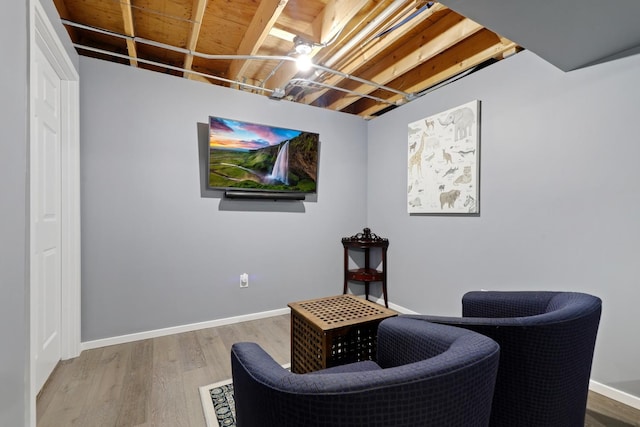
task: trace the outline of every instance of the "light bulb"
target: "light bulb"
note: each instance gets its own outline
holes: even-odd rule
[[[307,55],[299,55],[296,60],[298,70],[301,71],[307,71],[311,68],[312,64],[311,58]]]

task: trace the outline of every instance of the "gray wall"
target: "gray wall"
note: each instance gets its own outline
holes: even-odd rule
[[[81,76],[82,274],[82,341],[86,341],[276,309],[286,308],[286,302],[340,293],[342,289],[342,237],[354,234],[366,226],[366,122],[358,117],[223,88],[84,57],[80,61]],[[318,198],[308,202],[232,201],[216,197],[201,197],[198,149],[198,123],[206,124],[210,115],[317,132],[321,140]],[[239,274],[247,272],[250,277],[249,289],[239,289]]]
[[[560,71],[529,52],[522,52],[372,121],[368,128],[368,224],[390,238],[389,261],[389,291],[392,302],[419,312],[448,315],[460,314],[460,297],[466,291],[476,289],[516,290],[535,289],[585,291],[603,298],[603,315],[597,343],[592,379],[640,397],[640,341],[636,338],[637,302],[640,298],[638,248],[640,237],[640,180],[638,130],[640,55],[566,73]],[[481,100],[481,153],[480,216],[472,217],[409,215],[406,208],[407,168],[407,124],[474,99]]]
[[[0,140],[0,219],[0,287],[2,294],[0,301],[0,340],[3,344],[0,353],[0,426],[19,426],[24,424],[25,416],[28,407],[27,400],[28,391],[25,380],[28,370],[28,312],[26,307],[27,271],[27,224],[26,220],[27,206],[26,180],[27,166],[27,67],[28,63],[27,46],[28,39],[27,8],[25,2],[10,2],[3,5],[3,11],[0,15],[0,51],[6,59],[4,66],[0,68],[0,126],[2,133]]]
[[[338,113],[263,98],[85,58],[78,60],[59,22],[53,23],[74,63],[81,65],[83,276],[83,341],[285,307],[285,302],[340,292],[342,268],[340,237],[353,234],[366,225],[390,240],[390,300],[413,310],[438,314],[458,314],[460,294],[471,289],[565,289],[591,292],[604,298],[604,311],[596,352],[593,379],[640,397],[639,343],[626,335],[635,324],[634,305],[640,291],[636,283],[639,197],[635,187],[640,174],[635,164],[640,150],[635,136],[640,58],[632,57],[564,74],[527,51],[369,122]],[[0,425],[22,425],[27,405],[25,377],[28,368],[27,251],[27,5],[10,1],[0,19],[0,50],[13,58],[12,67],[0,68],[2,142],[0,160],[0,237],[0,340],[14,344],[0,352]],[[322,143],[318,200],[305,202],[231,202],[200,193],[196,123],[206,123],[208,114],[320,132]],[[410,216],[406,212],[406,124],[472,99],[482,99],[481,215],[477,217]],[[238,289],[238,275],[249,272],[250,288]],[[50,0],[43,4],[50,17],[55,10]]]

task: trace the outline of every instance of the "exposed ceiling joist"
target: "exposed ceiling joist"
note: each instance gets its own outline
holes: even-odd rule
[[[58,11],[60,18],[65,19],[70,19],[70,14],[64,0],[53,0],[55,6]],[[72,39],[78,39],[78,35],[75,28],[70,27],[66,29]]]
[[[370,31],[359,33],[359,39],[358,46],[353,49],[342,58],[336,60],[334,56],[330,59],[332,63],[336,63],[344,73],[351,74],[355,72],[374,58],[381,54],[392,45],[403,39],[420,25],[423,20],[430,19],[431,16],[442,11],[448,12],[446,7],[436,4],[423,15],[410,20],[400,28],[387,34],[383,37],[373,38],[373,35],[380,32],[382,26],[373,27]],[[328,90],[316,90],[305,95],[301,102],[308,104],[312,103],[321,96],[328,92]],[[336,86],[341,84],[345,79],[338,75],[332,75],[323,81],[323,83]],[[401,16],[403,16],[414,9],[414,5],[410,5],[406,8],[402,9]]]
[[[300,36],[306,41],[321,45],[315,47],[309,55],[312,58],[318,54],[320,50],[318,48],[327,43],[340,32],[357,13],[367,4],[369,0],[331,0],[325,6],[322,13],[311,23],[312,33]],[[284,88],[290,80],[298,74],[298,70],[295,64],[291,63],[286,63],[281,65],[274,75],[266,82],[266,86],[270,88]]]
[[[191,20],[192,22],[190,34],[189,34],[186,48],[190,51],[195,51],[196,49],[207,4],[209,0],[193,0],[193,4]],[[185,56],[183,68],[191,71],[193,63],[193,55],[188,53]],[[182,74],[185,78],[194,79],[195,74],[186,72]]]
[[[269,35],[286,41],[293,42],[293,41],[296,36],[296,35],[292,33],[274,26],[269,30]]]
[[[240,44],[236,54],[241,55],[255,55],[262,45],[264,41],[271,31],[275,23],[287,4],[289,0],[262,0],[259,5]],[[229,78],[235,80],[242,76],[246,72],[248,65],[248,60],[236,60],[231,62],[228,74]]]
[[[450,13],[441,19],[417,36],[405,41],[396,50],[386,57],[376,62],[361,73],[364,78],[385,85],[402,75],[446,50],[482,29],[480,25],[468,19],[456,14]],[[325,105],[331,109],[340,110],[350,105],[353,100],[343,97]],[[362,93],[372,93],[375,88],[349,83],[350,88]]]
[[[137,58],[137,54],[135,41],[133,39],[135,36],[132,11],[130,0],[121,0],[120,5],[122,11],[122,15],[124,26],[124,34],[131,37],[126,40],[128,55],[132,58],[130,61],[130,65],[136,67],[138,66],[137,60],[134,58]]]
[[[284,92],[285,99],[368,117],[415,98],[414,94],[476,65],[511,53],[519,47],[440,4],[422,0],[242,0],[236,2],[216,0],[53,0],[79,54],[141,67],[149,70],[268,95]],[[312,43],[313,69],[307,72],[298,70],[292,55],[295,36]]]
[[[323,11],[314,21],[312,25],[314,37],[311,41],[321,44],[326,44],[344,28],[348,23],[368,2],[368,0],[330,0],[325,7]]]
[[[329,68],[340,62],[341,58],[352,53],[351,46],[355,46],[367,39],[371,37],[372,31],[387,23],[387,19],[381,19],[389,5],[385,2],[381,2],[376,5],[367,9],[363,14],[343,28],[341,36],[333,46],[339,46],[333,49],[329,48],[319,49],[315,47],[309,56],[314,58],[318,55],[319,59],[313,59],[316,64],[326,64]],[[284,88],[292,78],[296,77],[298,71],[294,64],[282,64],[281,68],[267,83],[268,88]],[[396,7],[392,10],[405,10],[405,7],[411,8],[414,0],[395,0]],[[351,71],[339,69],[346,74]],[[401,3],[403,7],[399,6]]]
[[[388,84],[395,85],[402,85],[406,91],[419,94],[428,89],[486,62],[488,58],[495,58],[502,57],[504,52],[511,52],[519,46],[513,42],[497,36],[485,29],[475,34],[463,43],[459,50],[453,51],[446,51],[412,70],[410,75],[401,76]],[[365,117],[372,117],[387,107],[383,104],[370,102],[365,99],[357,101],[358,106],[350,106],[359,115]],[[401,96],[396,95],[380,94],[386,100],[392,102],[402,102]]]

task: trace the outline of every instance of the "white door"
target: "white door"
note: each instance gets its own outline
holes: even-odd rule
[[[35,356],[35,372],[36,390],[40,390],[61,358],[61,234],[61,79],[37,45],[34,65],[35,83],[32,87],[35,104],[34,127],[36,134],[35,140],[31,147],[31,234],[32,292],[35,292],[36,312],[34,316],[36,341]]]

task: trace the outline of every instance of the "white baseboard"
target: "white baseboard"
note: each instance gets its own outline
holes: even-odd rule
[[[271,317],[290,313],[289,307],[280,309],[256,313],[214,320],[160,329],[136,333],[113,337],[83,342],[79,345],[81,351],[113,345],[126,343],[146,339],[153,338],[214,327]],[[392,303],[388,303],[390,308],[403,314],[417,314],[417,313]],[[380,298],[373,301],[384,306],[384,300]]]
[[[130,342],[180,333],[221,326],[282,315],[291,313],[289,308],[280,309],[232,317],[184,325],[131,334],[84,342],[81,343],[80,347],[81,351]],[[597,393],[631,407],[640,410],[640,398],[590,379],[590,390]],[[402,314],[420,314],[416,312],[390,302],[388,307]],[[374,301],[384,306],[384,301],[381,297]]]
[[[84,342],[81,343],[81,351],[85,350],[126,343],[146,339],[164,336],[214,327],[271,317],[290,313],[290,308],[284,308],[275,310],[268,311],[220,319],[190,324],[166,328],[119,336]]]
[[[636,409],[640,410],[640,397],[635,396],[622,391],[600,383],[590,379],[589,388],[590,390],[611,399]],[[388,307],[403,314],[421,314],[416,312],[394,304],[390,303]],[[375,302],[384,305],[384,299],[378,298]]]
[[[623,404],[634,408],[640,410],[640,397],[635,396],[603,384],[597,382],[593,380],[590,380],[589,388],[592,391],[619,402]]]
[[[393,303],[389,301],[389,308],[396,311],[401,314],[421,314],[411,310]],[[384,297],[375,298],[370,295],[369,298],[370,301],[384,306]],[[358,297],[365,298],[364,294],[352,294]]]

